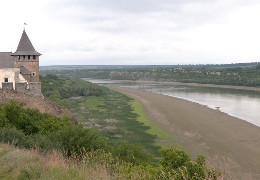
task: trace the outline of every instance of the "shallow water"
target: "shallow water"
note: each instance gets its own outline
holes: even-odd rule
[[[112,84],[117,86],[130,88],[144,90],[156,93],[167,95],[184,99],[204,105],[208,106],[210,108],[219,110],[226,113],[230,115],[247,121],[255,125],[260,127],[260,92],[245,90],[229,89],[206,87],[196,87],[180,85],[168,85],[157,83],[150,83],[126,82],[122,81],[102,80],[95,80],[91,79],[90,81],[94,83],[101,84]]]

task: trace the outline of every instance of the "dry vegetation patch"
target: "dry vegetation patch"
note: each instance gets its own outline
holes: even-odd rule
[[[115,126],[106,126],[102,129],[112,131],[117,129],[117,127]]]
[[[104,119],[105,122],[110,123],[117,123],[119,121],[115,119]]]
[[[77,96],[75,97],[71,97],[71,99],[76,100],[81,100],[83,98],[81,96]]]

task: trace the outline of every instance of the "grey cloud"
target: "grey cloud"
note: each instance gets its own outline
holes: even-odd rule
[[[240,0],[163,0],[76,0],[72,1],[68,0],[60,0],[56,2],[54,14],[56,12],[55,16],[64,21],[69,21],[90,30],[112,33],[138,32],[150,30],[152,27],[146,22],[141,21],[143,18],[157,20],[157,28],[162,25],[169,31],[179,31],[200,26],[201,25],[207,23],[214,23],[222,20],[223,17],[233,9],[242,6],[250,5],[259,1],[255,0],[248,1]],[[197,10],[198,6],[205,6],[210,8],[208,9]],[[78,12],[71,12],[67,10],[70,8],[74,8]]]
[[[57,1],[57,4],[56,9],[69,6],[75,6],[83,8],[87,10],[96,9],[105,10],[103,9],[124,13],[138,13],[161,12],[165,11],[174,12],[179,12],[181,7],[186,4],[192,3],[196,3],[215,4],[219,2],[223,3],[223,7],[228,4],[230,4],[234,7],[239,6],[245,6],[260,2],[257,0],[247,0],[249,1],[241,0],[186,0],[73,0],[75,1],[67,0],[59,0],[61,1]]]
[[[161,11],[166,9],[171,10],[177,10],[179,5],[186,2],[192,0],[181,0],[183,1],[175,0],[125,0],[77,0],[73,1],[62,1],[60,2],[59,7],[71,5],[85,8],[90,10],[93,9],[108,9],[114,11],[125,13],[143,13],[155,11]],[[204,0],[199,0],[202,1]]]
[[[185,33],[197,27],[202,27],[209,24],[218,25],[218,23],[225,23],[225,19],[231,12],[236,10],[241,7],[252,5],[259,2],[259,0],[167,0],[72,0],[59,0],[54,4],[52,3],[47,7],[51,17],[58,21],[68,25],[77,27],[81,32],[81,36],[75,36],[76,43],[69,45],[62,45],[63,51],[70,50],[76,53],[93,52],[92,54],[101,52],[106,55],[98,56],[101,63],[103,56],[108,56],[104,58],[113,64],[116,57],[120,58],[137,59],[134,55],[139,56],[143,51],[147,57],[149,54],[163,52],[160,56],[164,53],[174,57],[171,53],[173,52],[179,55],[184,55],[182,43],[188,44],[191,38]],[[88,38],[86,42],[83,40],[85,35],[93,35],[96,39],[91,43]],[[85,45],[84,43],[93,45],[91,46]],[[178,42],[181,42],[178,49]]]

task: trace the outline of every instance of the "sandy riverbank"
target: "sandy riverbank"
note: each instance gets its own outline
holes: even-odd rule
[[[254,178],[260,178],[260,128],[247,122],[228,115],[219,111],[191,102],[178,98],[156,94],[149,92],[112,86],[109,87],[120,92],[124,93],[137,99],[142,103],[151,120],[155,121],[160,124],[160,126],[177,138],[178,142],[183,145],[185,149],[194,155],[203,154],[207,156],[211,163],[223,169],[226,165],[227,173],[226,177],[231,174],[231,177],[241,177],[241,179],[249,178],[250,174]]]

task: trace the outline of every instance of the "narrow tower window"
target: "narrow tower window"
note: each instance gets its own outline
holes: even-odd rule
[[[20,60],[20,55],[18,55],[18,60]]]
[[[28,55],[28,60],[30,60],[30,55]]]
[[[25,55],[23,55],[23,60],[25,60]]]
[[[5,82],[8,82],[8,78],[4,78]]]
[[[35,54],[34,56],[33,54],[33,60],[37,59],[36,58]]]

